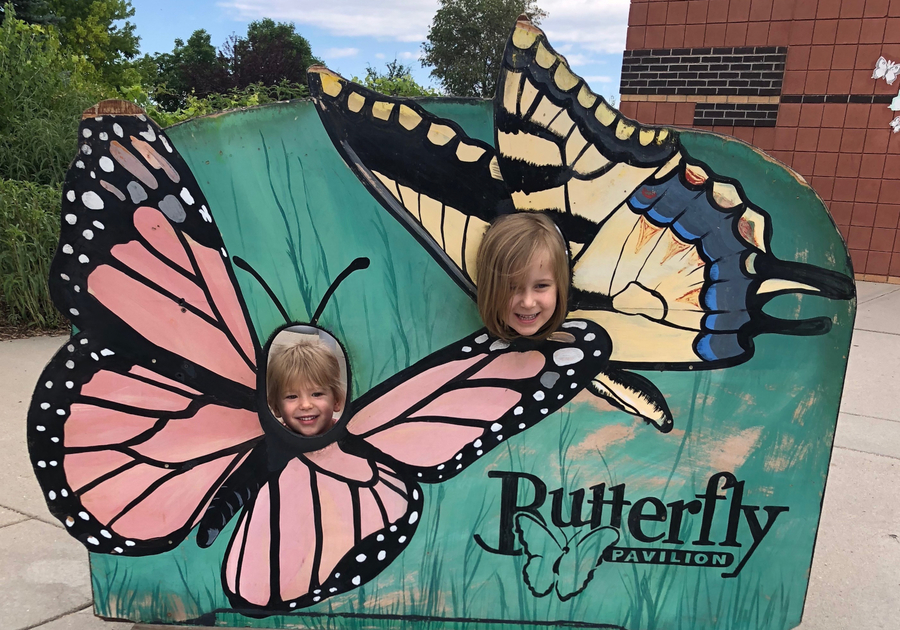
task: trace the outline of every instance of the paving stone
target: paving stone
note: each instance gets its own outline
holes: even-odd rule
[[[3,595],[0,599],[0,629],[15,630],[33,626],[83,608],[92,602],[91,585],[87,553],[83,546],[61,529],[33,519],[0,528],[0,589]]]
[[[900,613],[900,487],[900,462],[894,459],[836,448],[833,454],[826,490],[822,517],[812,565],[810,585],[800,630],[896,630]]]
[[[897,290],[886,293],[858,304],[857,314],[855,329],[890,333],[896,335],[900,335],[900,318],[895,316],[900,308],[900,286]]]
[[[856,283],[857,289],[857,294],[858,306],[875,299],[900,290],[900,285],[860,281]]]
[[[854,414],[896,420],[900,420],[900,407],[897,403],[897,393],[900,389],[900,335],[896,335],[856,330],[853,335],[846,379],[840,411]]]
[[[0,507],[0,527],[4,527],[19,522],[30,519],[30,517],[15,511],[7,509],[1,506]]]
[[[0,408],[0,451],[5,455],[0,461],[0,504],[61,527],[49,512],[32,469],[27,450],[26,431],[26,416],[32,392],[43,368],[57,350],[65,341],[65,337],[55,336],[0,342]]]
[[[94,615],[93,610],[90,606],[89,608],[67,615],[53,621],[37,626],[36,630],[130,630],[136,626],[131,622],[126,622],[108,621]],[[172,626],[167,626],[168,630],[172,630]]]
[[[835,439],[835,446],[896,458],[900,461],[900,422],[891,420],[841,413],[839,417]]]

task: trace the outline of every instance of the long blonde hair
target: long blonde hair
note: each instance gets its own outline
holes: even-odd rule
[[[280,399],[291,385],[296,384],[330,389],[336,401],[343,404],[346,393],[341,378],[340,368],[337,358],[327,345],[318,341],[310,340],[273,348],[268,363],[266,382],[267,401],[270,408],[277,411]]]
[[[510,340],[520,335],[507,324],[509,304],[514,292],[513,286],[522,280],[532,259],[541,252],[548,252],[557,291],[556,308],[551,318],[534,337],[544,340],[562,324],[566,317],[570,277],[568,256],[563,238],[554,222],[543,214],[530,212],[520,212],[499,217],[489,227],[480,244],[477,254],[477,300],[479,312],[486,327],[491,334],[502,339]]]

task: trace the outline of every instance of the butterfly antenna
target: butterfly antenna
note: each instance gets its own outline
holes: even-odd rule
[[[348,276],[355,271],[365,269],[369,267],[370,263],[369,259],[364,257],[359,257],[352,261],[338,276],[328,289],[322,299],[310,323],[315,326],[329,299],[343,280]]]
[[[237,256],[232,256],[233,263],[238,267],[251,274],[263,288],[280,312],[286,323],[290,323],[291,320],[287,312],[272,290],[262,277],[244,260]]]

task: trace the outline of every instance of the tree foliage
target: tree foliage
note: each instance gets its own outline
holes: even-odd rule
[[[54,24],[60,20],[52,11],[47,0],[13,0],[11,3],[14,11],[16,19],[33,24]],[[6,8],[0,5],[0,24],[2,24],[6,16]]]
[[[305,85],[307,81],[306,74],[308,66],[322,62],[314,57],[308,40],[296,32],[293,23],[277,23],[270,19],[266,18],[249,24],[246,37],[232,37],[222,49],[232,77],[233,87],[244,88],[255,83],[271,87],[283,81]]]
[[[422,46],[424,53],[422,63],[424,67],[432,66],[431,75],[439,80],[446,92],[458,96],[493,97],[500,68],[500,63],[506,42],[518,16],[525,13],[537,25],[547,14],[537,6],[536,0],[441,0],[428,32],[427,39]]]
[[[373,90],[382,94],[393,96],[413,97],[420,96],[440,96],[436,90],[422,86],[413,79],[410,66],[405,65],[395,59],[386,63],[386,72],[381,72],[373,66],[367,65],[367,73],[365,78],[361,80],[356,77],[352,78],[354,82],[360,83]]]

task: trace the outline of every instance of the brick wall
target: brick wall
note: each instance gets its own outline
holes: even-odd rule
[[[889,122],[898,114],[887,107],[900,88],[900,77],[891,85],[871,77],[879,55],[900,62],[900,0],[632,0],[621,88],[623,113],[642,122],[697,127],[738,137],[762,149],[798,171],[822,197],[849,246],[857,278],[900,283],[900,134],[892,134]]]

